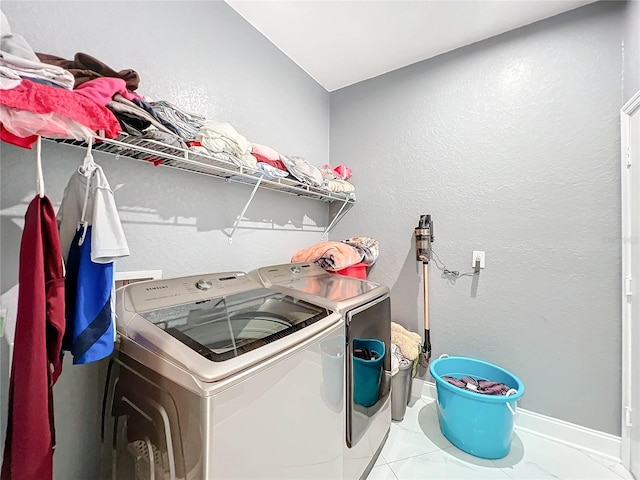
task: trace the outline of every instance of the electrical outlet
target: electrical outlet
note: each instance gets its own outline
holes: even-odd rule
[[[480,262],[479,268],[483,269],[484,267],[485,269],[485,252],[483,251],[473,251],[472,260],[472,267],[476,267],[476,261]]]

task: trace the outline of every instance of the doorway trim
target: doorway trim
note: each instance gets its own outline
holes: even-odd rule
[[[639,291],[637,286],[640,282],[640,278],[633,278],[632,247],[640,248],[632,242],[634,222],[640,223],[640,219],[634,219],[632,215],[632,202],[640,202],[640,198],[632,199],[632,163],[635,163],[635,169],[640,167],[640,152],[636,152],[633,160],[630,142],[630,117],[640,110],[640,90],[621,108],[621,186],[622,234],[621,238],[622,250],[622,381],[621,455],[622,465],[629,470],[631,463],[631,440],[632,376],[632,348],[631,327],[633,318],[632,301],[634,295],[638,296]]]

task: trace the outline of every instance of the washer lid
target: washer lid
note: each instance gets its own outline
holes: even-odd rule
[[[312,263],[294,263],[269,266],[260,268],[250,273],[257,281],[267,286],[276,285],[303,293],[313,297],[317,297],[337,303],[364,296],[381,288],[378,284],[351,277],[330,273]]]
[[[189,348],[212,362],[221,362],[232,359],[287,336],[326,317],[328,313],[326,309],[295,299],[287,295],[264,288],[260,288],[239,293],[150,311],[139,312],[140,316],[157,326]],[[164,355],[171,356],[172,351],[165,351]]]

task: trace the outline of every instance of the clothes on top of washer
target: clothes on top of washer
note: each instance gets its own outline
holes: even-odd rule
[[[344,243],[348,244],[357,249],[362,256],[361,263],[365,263],[369,266],[373,265],[379,256],[379,248],[378,241],[372,238],[360,236],[358,237],[354,237],[341,241]]]
[[[361,262],[361,254],[353,247],[342,242],[330,241],[318,243],[309,247],[296,251],[290,261],[294,263],[301,262],[313,262],[326,270],[333,271],[338,271]]]
[[[119,218],[112,191],[100,166],[93,164],[92,170],[86,175],[80,171],[75,172],[65,189],[58,214],[62,247],[67,266],[66,289],[66,329],[63,348],[72,352],[74,364],[87,363],[105,358],[113,352],[115,336],[115,299],[114,260],[129,255],[129,250]]]

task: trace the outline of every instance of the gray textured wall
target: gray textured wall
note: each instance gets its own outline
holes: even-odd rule
[[[133,68],[141,75],[140,93],[159,99],[165,99],[214,119],[230,122],[252,142],[265,143],[284,153],[299,154],[318,166],[328,162],[329,94],[223,2],[20,2],[2,1],[2,6],[15,32],[22,34],[36,50],[70,58],[79,50],[95,56],[116,69]],[[163,269],[165,277],[233,269],[246,270],[271,263],[288,262],[293,251],[321,240],[320,227],[327,226],[328,207],[320,202],[260,190],[246,214],[247,220],[236,233],[231,246],[222,230],[229,231],[251,192],[250,187],[97,154],[96,161],[102,166],[113,188],[132,255],[116,264],[119,270]],[[68,363],[54,391],[58,442],[55,459],[55,477],[60,480],[97,478],[99,447],[98,429],[104,365],[73,366]],[[35,153],[2,144],[1,154],[2,294],[17,283],[17,260],[24,212],[35,191]],[[84,151],[46,143],[43,154],[44,177],[47,193],[58,205],[68,178],[82,162]]]
[[[523,407],[605,431],[619,433],[619,261],[618,113],[621,103],[623,13],[621,5],[604,1],[331,94],[331,161],[353,166],[360,200],[332,236],[369,235],[381,240],[382,256],[370,277],[392,286],[394,319],[419,332],[422,319],[420,272],[413,258],[412,232],[421,212],[435,215],[436,250],[449,267],[468,272],[473,248],[487,251],[487,266],[475,283],[470,276],[449,284],[431,265],[431,298],[434,353],[456,353],[485,358],[520,374],[527,387]],[[267,143],[284,152],[302,154],[318,166],[328,159],[329,95],[222,2],[101,3],[5,2],[1,4],[15,31],[24,35],[37,50],[69,57],[79,50],[92,54],[118,69],[133,67],[142,75],[141,92],[232,123],[252,141]],[[220,229],[229,229],[249,192],[247,187],[96,155],[114,187],[133,255],[119,264],[119,270],[162,268],[166,276],[229,269],[244,269],[288,259],[291,251],[319,240],[316,225],[327,225],[326,209],[318,203],[261,191],[247,214],[253,228],[239,230],[231,247]],[[100,451],[95,410],[101,394],[103,365],[68,366],[56,389],[57,438],[56,479],[95,478]],[[34,190],[34,154],[5,145],[1,147],[2,293],[15,286],[21,218]],[[48,144],[43,153],[47,192],[57,204],[67,179],[82,159],[82,152]],[[629,2],[626,19],[625,98],[640,88],[637,58],[638,2]]]
[[[625,102],[631,98],[634,94],[640,90],[640,0],[628,0],[626,3],[626,23],[625,28],[624,51],[625,68],[624,69],[624,85],[625,91],[624,96]]]
[[[527,387],[521,407],[616,435],[620,430],[620,257],[619,112],[622,102],[622,43],[625,4],[600,2],[332,93],[331,100],[331,162],[349,164],[355,172],[353,182],[360,187],[357,205],[331,235],[334,239],[364,232],[380,241],[381,255],[369,278],[391,286],[393,320],[422,333],[422,291],[420,267],[414,259],[413,230],[421,214],[433,214],[436,252],[449,269],[470,272],[472,250],[486,250],[486,267],[479,276],[447,281],[431,262],[430,283],[431,325],[434,359],[443,353],[465,355],[497,363],[517,374]]]

